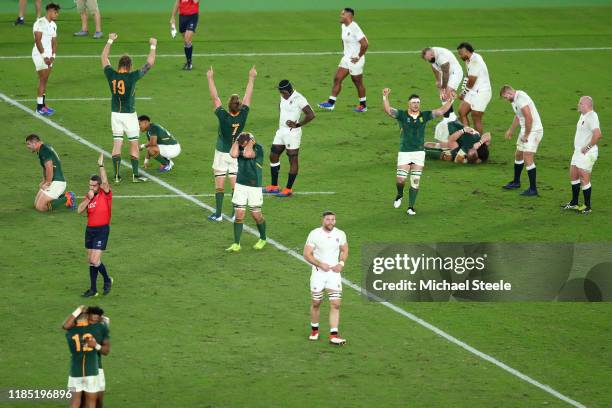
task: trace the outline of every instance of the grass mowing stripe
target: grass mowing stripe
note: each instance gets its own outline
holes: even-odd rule
[[[313,56],[342,55],[343,53],[339,51],[317,51],[313,52],[272,52],[268,53],[264,52],[259,53],[255,52],[249,53],[196,53],[192,55],[195,57],[242,57],[265,56]],[[578,52],[585,51],[611,51],[612,47],[578,47],[576,48],[526,48],[504,49],[482,49],[478,51],[481,53],[528,52],[563,52],[574,51]],[[421,50],[389,50],[387,51],[368,51],[366,55],[383,55],[406,54],[420,54]],[[58,59],[65,58],[100,58],[100,55],[58,55]],[[18,56],[0,56],[0,60],[5,59],[30,59],[31,55],[22,55]],[[179,57],[184,58],[184,54],[157,54],[156,58],[168,58]],[[139,58],[148,56],[148,54],[139,54],[130,56]],[[123,55],[111,55],[108,57],[115,58],[120,57]]]
[[[585,408],[584,405],[562,394],[551,387],[541,383],[487,354],[482,352],[411,313],[391,303],[381,301],[381,304],[393,311],[405,317],[476,356],[491,363],[518,378],[575,407],[580,408]],[[38,119],[76,141],[88,147],[97,152],[102,153],[107,157],[111,157],[111,154],[66,128],[45,117],[40,116],[30,109],[0,92],[0,99]],[[215,210],[210,206],[164,181],[142,170],[142,173],[158,184],[187,200],[211,212]],[[279,242],[272,239],[267,239],[271,245],[304,263],[309,264],[300,254],[288,248]],[[381,300],[358,285],[342,277],[343,283],[356,291],[376,300]],[[258,237],[258,231],[244,224],[244,230]],[[132,167],[129,163],[122,161],[123,166]],[[223,215],[226,220],[230,220],[229,216]]]

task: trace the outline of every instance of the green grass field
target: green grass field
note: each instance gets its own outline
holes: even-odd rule
[[[607,130],[612,127],[607,68],[612,60],[612,5],[549,8],[541,1],[536,8],[446,10],[448,20],[440,20],[440,9],[371,9],[355,15],[370,41],[365,77],[370,111],[360,116],[352,111],[357,95],[348,79],[334,112],[322,112],[304,129],[296,191],[336,192],[332,195],[297,195],[289,199],[265,198],[264,209],[270,238],[300,254],[308,232],[317,226],[322,209],[338,212],[338,227],[347,232],[351,253],[344,277],[361,283],[360,251],[363,244],[386,242],[612,242],[611,168]],[[109,247],[103,259],[116,283],[110,296],[94,300],[111,316],[112,352],[105,360],[107,407],[246,407],[339,405],[349,407],[508,407],[569,406],[566,402],[467,351],[384,306],[364,301],[358,293],[345,286],[340,332],[350,341],[345,349],[308,341],[309,266],[270,245],[260,254],[250,249],[257,237],[245,233],[242,253],[227,256],[224,250],[232,241],[231,223],[208,223],[208,211],[181,197],[168,198],[115,198]],[[166,12],[134,13],[104,12],[104,31],[120,33],[111,54],[131,53],[140,67],[151,36],[159,38],[157,63],[137,87],[137,108],[176,134],[184,150],[172,172],[157,177],[188,194],[214,193],[211,169],[217,125],[206,87],[205,69],[212,64],[223,102],[232,92],[244,93],[248,69],[255,64],[259,72],[247,127],[268,152],[278,121],[278,81],[288,77],[313,106],[326,99],[340,55],[278,55],[274,53],[340,52],[336,4],[332,9],[288,13],[216,11],[202,14],[194,47],[194,71],[182,72],[182,42],[169,37]],[[0,388],[64,388],[69,356],[60,324],[79,303],[88,283],[86,254],[82,244],[86,218],[64,211],[40,214],[32,206],[40,176],[38,160],[23,146],[26,134],[37,133],[60,153],[69,191],[86,194],[88,176],[96,171],[96,152],[15,106],[0,101],[0,117],[7,144],[0,154],[5,167],[1,189]],[[410,92],[420,93],[424,109],[438,107],[431,70],[416,51],[429,44],[453,49],[463,40],[470,40],[488,63],[495,96],[505,82],[527,91],[537,104],[546,132],[537,159],[541,197],[530,200],[499,188],[511,178],[514,143],[502,138],[513,117],[510,104],[494,96],[483,121],[493,135],[490,164],[475,167],[428,161],[414,218],[392,208],[398,126],[382,112],[380,90],[392,87],[391,104],[402,109]],[[398,306],[565,396],[589,407],[612,407],[611,303],[448,303],[405,303]],[[75,11],[60,15],[58,56],[48,88],[49,105],[58,111],[50,120],[108,151],[112,145],[108,101],[52,101],[56,98],[108,97],[108,89],[98,57],[104,42],[70,36],[80,25]],[[579,95],[593,96],[604,136],[593,176],[593,213],[585,217],[560,212],[559,204],[569,199],[568,166],[572,151]],[[14,28],[5,4],[0,15],[0,93],[13,100],[35,98],[37,80],[31,63],[31,26]],[[151,183],[112,186],[115,196],[171,195],[162,185]],[[322,309],[322,331],[327,331],[327,306]],[[288,163],[283,159],[280,182],[285,183]],[[202,204],[215,205],[212,197],[196,197]],[[248,56],[222,56],[228,53],[254,53]],[[21,102],[32,110],[35,102]]]

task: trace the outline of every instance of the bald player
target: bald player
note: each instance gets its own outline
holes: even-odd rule
[[[570,174],[570,178],[572,189],[572,200],[568,203],[562,206],[563,209],[572,210],[576,210],[583,214],[591,213],[591,176],[593,167],[598,157],[598,148],[597,144],[602,136],[598,116],[594,109],[593,99],[589,96],[584,96],[579,99],[578,108],[581,114],[578,121],[574,141],[574,152],[571,161]],[[584,205],[579,205],[579,196],[580,188],[582,188],[584,199]]]

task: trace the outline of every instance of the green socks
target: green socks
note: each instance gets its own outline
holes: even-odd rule
[[[418,189],[413,189],[415,188],[411,187],[409,189],[409,207],[413,207],[416,201],[417,196],[418,192]]]
[[[425,150],[427,159],[428,158],[435,159],[440,159],[440,157],[442,153],[443,150],[442,149],[430,148],[426,148]]]
[[[162,156],[160,155],[162,154],[159,154],[153,158],[160,163],[165,166],[169,164],[170,162],[168,159]]]
[[[265,220],[260,224],[256,224],[260,235],[260,239],[262,240],[266,240],[266,224]]]
[[[215,194],[216,210],[215,215],[216,217],[220,217],[222,213],[222,208],[224,196],[224,191],[222,190],[217,190]]]
[[[119,176],[119,171],[121,163],[121,157],[119,156],[112,156],[112,160],[114,173],[114,178],[120,177]]]
[[[237,244],[239,244],[243,228],[243,224],[242,221],[238,222],[239,221],[235,221],[233,226],[234,228],[234,242]]]
[[[67,197],[64,195],[62,195],[62,196],[50,202],[50,206],[52,210],[55,210],[61,207],[61,206],[65,206],[65,205],[67,201]]]
[[[134,159],[132,156],[131,160],[131,164],[134,177],[138,177],[139,175],[139,163],[138,159]]]

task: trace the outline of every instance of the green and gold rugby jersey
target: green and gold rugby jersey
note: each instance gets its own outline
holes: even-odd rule
[[[243,104],[240,110],[236,115],[230,113],[221,106],[215,110],[215,114],[217,117],[219,122],[218,135],[216,146],[216,150],[223,153],[229,153],[231,147],[235,140],[242,132],[245,126],[250,108]]]
[[[86,327],[89,327],[89,331],[94,337],[97,343],[101,345],[103,344],[103,342],[110,339],[110,332],[107,324],[103,322],[100,322]],[[98,362],[99,368],[102,368],[102,356],[100,352],[98,352]]]
[[[96,350],[87,346],[87,338],[96,337],[92,333],[92,326],[87,325],[85,326],[76,326],[66,331],[66,338],[69,349],[71,353],[70,377],[82,377],[98,375],[99,365],[99,356]]]
[[[396,120],[397,120],[400,127],[400,152],[407,152],[424,151],[424,145],[426,125],[428,121],[432,120],[433,116],[431,111],[420,112],[418,116],[414,118],[407,113],[408,112],[403,110],[397,112]]]
[[[107,78],[112,97],[111,106],[112,112],[123,113],[135,113],[135,94],[136,82],[144,76],[146,72],[142,69],[130,72],[123,72],[121,73],[115,70],[108,64],[104,69],[104,73]]]
[[[157,137],[156,142],[159,145],[175,145],[179,142],[174,138],[170,132],[160,125],[154,123],[150,123],[150,126],[146,133],[148,141],[153,136]]]
[[[46,144],[42,144],[38,152],[39,161],[43,169],[43,179],[45,176],[45,164],[47,161],[51,161],[53,165],[53,176],[52,181],[61,181],[65,182],[60,160],[58,155],[51,145]]]
[[[257,157],[251,158],[246,158],[242,156],[244,148],[240,147],[240,153],[238,157],[238,170],[236,182],[243,185],[253,187],[262,187],[262,168],[264,155],[264,151],[262,146],[256,143],[253,147]]]

